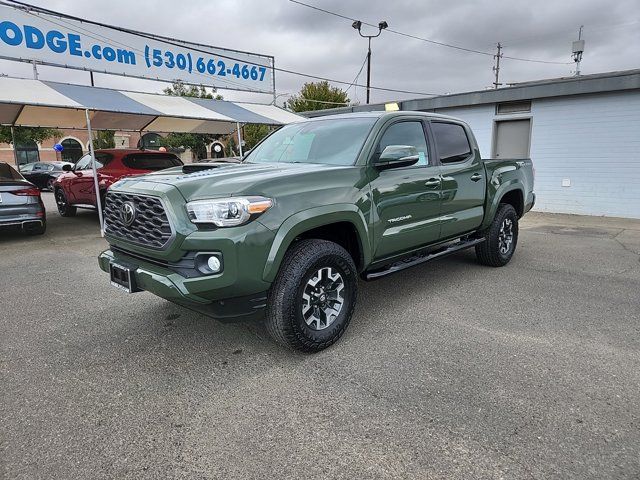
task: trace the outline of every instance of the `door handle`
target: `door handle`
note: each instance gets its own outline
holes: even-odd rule
[[[425,182],[425,186],[429,187],[438,186],[440,183],[440,179],[436,178],[430,178]]]
[[[476,182],[483,178],[482,177],[482,175],[475,173],[470,177],[472,181]]]

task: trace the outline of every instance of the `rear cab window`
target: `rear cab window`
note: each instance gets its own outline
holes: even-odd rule
[[[432,122],[431,126],[440,160],[443,164],[460,162],[465,160],[471,155],[472,151],[466,132],[463,126],[458,124],[439,122]]]
[[[122,161],[125,166],[132,169],[141,170],[147,170],[156,171],[183,165],[182,161],[176,156],[172,154],[158,153],[149,154],[145,153],[143,154],[132,154],[125,157]]]

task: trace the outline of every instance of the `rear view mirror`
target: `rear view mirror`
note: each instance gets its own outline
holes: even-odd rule
[[[413,165],[419,161],[419,152],[415,147],[406,145],[388,145],[382,152],[374,164],[376,168],[381,170],[409,166]]]
[[[68,172],[72,171],[72,166],[68,164],[64,164],[62,167],[62,170],[66,172]]]

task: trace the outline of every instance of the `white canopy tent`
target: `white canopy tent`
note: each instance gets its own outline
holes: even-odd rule
[[[90,141],[90,154],[94,155],[91,130],[112,130],[145,132],[229,134],[236,130],[240,131],[240,125],[250,123],[276,126],[303,120],[305,118],[272,105],[257,104],[126,91],[95,87],[7,77],[0,77],[0,121],[1,125],[79,129],[88,129]],[[94,180],[101,230],[103,223],[95,162],[91,162],[94,169]]]
[[[124,131],[226,134],[233,132],[236,123],[251,123],[273,125],[281,125],[303,120],[302,117],[272,105],[246,103],[126,91],[45,81],[0,77],[0,124],[18,126],[33,126],[82,129],[87,127],[85,110],[89,111],[90,124],[94,130],[113,129]]]

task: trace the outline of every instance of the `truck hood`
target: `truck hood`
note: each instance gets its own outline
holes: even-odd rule
[[[352,167],[302,163],[274,163],[262,164],[240,163],[213,163],[211,164],[195,164],[172,168],[153,173],[128,178],[119,181],[117,187],[132,186],[141,182],[169,185],[178,189],[184,198],[188,201],[245,194],[250,195],[260,195],[278,184],[285,184],[292,181],[292,177],[323,174]]]

